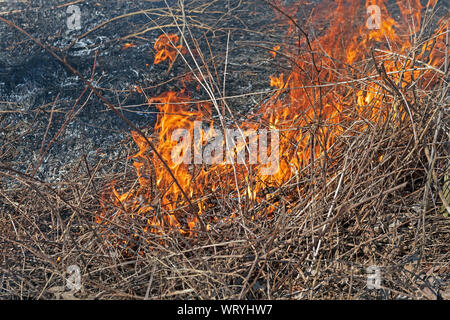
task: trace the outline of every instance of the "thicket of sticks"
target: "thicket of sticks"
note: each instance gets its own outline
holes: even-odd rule
[[[312,165],[276,190],[271,191],[271,196],[253,207],[245,207],[244,214],[207,232],[198,231],[196,237],[188,237],[174,230],[165,234],[143,233],[142,221],[124,216],[108,226],[108,232],[128,241],[127,245],[109,246],[94,219],[100,209],[100,200],[110,182],[120,177],[120,183],[127,191],[137,180],[128,156],[137,151],[132,143],[126,145],[119,159],[89,163],[84,156],[62,182],[52,184],[35,178],[35,171],[25,173],[15,169],[13,150],[28,132],[19,137],[17,126],[2,127],[0,154],[0,299],[74,299],[348,299],[441,298],[447,288],[449,277],[449,168],[448,51],[444,63],[436,70],[422,68],[420,72],[434,72],[434,86],[423,89],[413,82],[401,87],[395,85],[380,67],[383,61],[378,58],[368,59],[365,69],[369,77],[354,84],[363,87],[375,82],[386,89],[386,94],[394,105],[400,106],[404,97],[415,97],[409,101],[409,115],[399,122],[393,122],[391,118],[372,124],[365,130],[354,134],[352,124],[348,126],[348,134],[339,135],[330,153],[333,160]],[[157,14],[170,22],[154,26],[163,30],[169,26],[178,29],[185,45],[196,46],[191,30],[198,21],[194,14],[207,15],[207,7],[200,6],[195,10],[184,10],[181,1],[179,6]],[[82,289],[75,292],[66,288],[67,268],[71,265],[80,266]],[[367,286],[367,269],[371,266],[380,266],[382,274],[382,289],[370,290]],[[111,110],[123,108],[110,103],[92,83],[92,79],[85,79],[86,90],[95,95]],[[253,214],[273,202],[277,207],[271,218],[249,219]],[[211,72],[217,60],[201,59],[191,71]],[[226,206],[204,213],[204,218],[229,216]],[[78,73],[55,52],[37,39],[32,39],[74,72]],[[219,105],[227,100],[212,89],[208,100]],[[429,34],[424,31],[411,50],[411,58]],[[220,200],[229,207],[236,207],[236,200],[231,196]],[[2,23],[9,23],[11,28],[20,28],[1,16]],[[130,126],[148,139],[146,134],[124,119]],[[386,53],[384,59],[395,59],[395,53]],[[144,29],[129,38],[146,34]],[[0,123],[8,114],[0,112]],[[199,29],[213,28],[200,23]],[[220,61],[226,61],[229,48]],[[434,22],[430,19],[423,29]]]

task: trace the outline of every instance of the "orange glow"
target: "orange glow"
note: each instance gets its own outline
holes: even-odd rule
[[[131,47],[135,47],[136,46],[132,43],[126,43],[122,48],[122,50],[124,50]]]
[[[156,54],[154,60],[154,64],[158,64],[168,59],[172,64],[178,52],[183,50],[182,46],[178,44],[179,39],[178,35],[174,34],[163,34],[159,36],[154,45],[154,49],[156,50]]]
[[[277,45],[273,47],[273,51],[270,52],[273,58],[276,58],[277,52],[278,51],[279,51],[281,47],[280,45]]]
[[[407,121],[407,111],[402,105],[394,105],[392,97],[379,84],[381,79],[375,69],[360,71],[372,59],[371,52],[372,48],[377,61],[381,61],[391,80],[402,88],[410,81],[417,78],[419,64],[412,65],[411,60],[399,60],[399,56],[408,56],[408,52],[413,46],[410,41],[415,30],[410,28],[411,20],[419,27],[422,7],[419,0],[409,0],[414,10],[405,5],[403,0],[397,1],[400,11],[398,19],[391,17],[386,6],[387,0],[368,1],[346,0],[331,1],[323,0],[308,22],[322,32],[308,44],[303,36],[299,48],[311,47],[311,51],[294,51],[289,54],[294,63],[291,70],[276,76],[270,76],[270,86],[281,89],[261,105],[257,114],[240,123],[240,129],[245,136],[259,129],[279,130],[279,157],[278,170],[271,175],[264,175],[265,165],[251,163],[231,165],[224,161],[212,164],[173,162],[173,154],[193,158],[195,151],[206,147],[207,141],[221,131],[220,125],[213,120],[211,103],[193,102],[185,90],[165,92],[149,100],[148,104],[158,109],[157,121],[151,137],[158,151],[189,198],[195,200],[193,205],[199,217],[205,217],[208,231],[218,221],[230,221],[239,214],[238,202],[257,203],[270,199],[270,190],[292,181],[302,174],[306,168],[335,161],[340,151],[332,147],[342,134],[358,134],[380,121],[392,121],[394,125]],[[159,159],[140,135],[132,131],[132,137],[139,150],[132,158],[138,181],[137,185],[127,192],[121,193],[116,191],[114,182],[108,195],[118,214],[125,213],[142,217],[146,224],[146,231],[159,234],[176,231],[186,235],[194,235],[200,230],[197,215],[189,212],[188,203]],[[176,34],[163,34],[155,42],[155,65],[168,59],[172,64],[178,51],[184,51]],[[367,16],[362,14],[370,4],[379,5],[382,17],[379,29],[369,30],[365,23]],[[229,210],[229,217],[215,217],[213,208],[223,193],[239,200],[231,206],[224,201],[220,204]],[[193,134],[198,131],[197,139],[191,136],[192,148],[183,140],[172,141],[173,134],[176,129],[184,129]],[[294,24],[276,11],[276,15],[286,26],[286,37],[297,39],[298,35]],[[264,206],[250,218],[270,216],[279,202],[272,199],[272,206]],[[432,51],[430,55],[432,65],[439,66],[443,61],[442,53]],[[110,214],[103,204],[103,209],[96,222],[107,225]],[[427,55],[426,44],[414,59],[421,61]],[[429,85],[434,77],[424,74],[422,85]],[[236,143],[236,150],[245,150],[247,144],[241,141]],[[376,81],[357,81],[369,74]],[[276,45],[271,53],[274,58],[281,47]],[[435,48],[442,48],[442,39],[437,39]],[[192,77],[184,77],[182,83],[193,81]],[[202,121],[203,127],[196,127],[195,123]],[[288,55],[287,49],[283,49],[283,55]],[[299,197],[298,193],[293,193],[292,198]],[[397,72],[405,66],[407,71]],[[281,8],[282,1],[275,1]],[[382,154],[377,162],[384,160]]]
[[[270,76],[270,86],[278,88],[280,88],[280,89],[284,87],[283,74],[279,74],[281,75],[278,77],[274,76]]]

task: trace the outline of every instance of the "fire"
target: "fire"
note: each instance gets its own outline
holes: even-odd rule
[[[275,45],[277,46],[273,46],[273,51],[270,52],[273,58],[276,58],[277,53],[281,48],[281,46],[279,45]]]
[[[148,105],[155,105],[159,111],[153,135],[158,152],[167,163],[174,176],[194,205],[195,215],[159,158],[151,151],[146,141],[134,131],[132,137],[140,151],[132,157],[138,181],[135,188],[120,194],[113,186],[110,198],[118,214],[129,214],[145,220],[145,231],[160,234],[175,230],[187,235],[199,233],[199,218],[204,219],[208,229],[219,220],[228,221],[238,215],[242,202],[257,203],[263,200],[271,201],[272,205],[258,211],[251,219],[265,215],[269,217],[277,203],[276,197],[271,197],[271,191],[301,175],[305,168],[331,161],[340,151],[332,149],[334,142],[351,124],[353,132],[363,132],[372,123],[389,119],[397,123],[407,121],[407,111],[404,106],[392,103],[393,99],[377,81],[360,83],[356,80],[368,76],[361,73],[361,63],[375,58],[383,63],[382,67],[393,82],[401,88],[418,76],[418,65],[406,58],[412,46],[411,35],[420,28],[422,6],[420,1],[397,1],[401,19],[395,19],[389,14],[385,0],[369,1],[364,5],[355,0],[322,1],[308,22],[323,33],[313,40],[303,38],[300,47],[311,49],[290,54],[295,64],[289,74],[270,77],[270,85],[279,89],[269,100],[262,104],[258,113],[240,124],[240,133],[247,138],[235,142],[233,156],[248,149],[252,138],[261,138],[261,129],[277,132],[278,136],[271,136],[267,154],[275,149],[273,141],[277,140],[277,169],[267,175],[268,166],[260,164],[264,154],[258,153],[254,162],[230,163],[215,153],[215,161],[198,161],[199,150],[207,150],[209,141],[222,132],[223,128],[212,119],[212,105],[204,102],[193,102],[185,92],[170,91],[150,99]],[[155,42],[156,57],[153,63],[157,64],[167,59],[172,63],[177,53],[183,49],[176,34],[163,34]],[[372,5],[379,6],[381,18],[379,29],[368,29],[364,20],[368,17],[359,15]],[[437,67],[442,60],[442,53],[433,51],[427,60],[428,41],[416,57],[416,61],[428,61]],[[222,194],[237,200],[232,208],[224,201],[219,204],[229,209],[229,217],[216,217],[213,212]],[[108,211],[105,206],[96,222],[108,225]],[[289,20],[286,37],[295,37],[295,22]],[[433,77],[424,75],[423,85],[428,85]],[[369,76],[381,80],[374,67]],[[284,8],[279,1],[278,6],[285,12],[293,12],[293,8]],[[178,130],[189,133],[186,137],[174,134]],[[274,59],[281,46],[275,46],[272,53]],[[279,19],[286,21],[286,17],[276,11]],[[188,161],[174,161],[174,157]],[[399,72],[405,66],[407,71]],[[384,159],[382,154],[377,161]],[[432,0],[427,6],[434,5]],[[300,196],[295,192],[292,197]]]
[[[270,86],[275,87],[280,89],[284,87],[283,73],[282,75],[281,73],[279,77],[274,76],[270,76]]]
[[[122,48],[122,50],[123,50],[127,49],[131,47],[135,47],[134,43],[125,43]]]
[[[154,64],[158,64],[168,59],[172,64],[178,52],[181,52],[183,49],[182,45],[178,44],[179,39],[178,35],[174,34],[163,34],[159,36],[154,45],[154,49],[156,50],[156,54],[154,60]]]

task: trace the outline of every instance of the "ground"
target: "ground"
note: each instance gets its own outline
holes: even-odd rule
[[[339,144],[345,151],[334,168],[342,177],[342,185],[335,177],[321,186],[322,172],[312,170],[296,181],[268,192],[277,208],[273,219],[250,219],[263,205],[251,207],[233,224],[224,224],[197,238],[185,238],[174,232],[164,236],[154,235],[144,254],[131,256],[114,247],[106,246],[94,219],[100,210],[100,200],[114,180],[118,189],[127,189],[136,181],[130,158],[138,149],[131,138],[129,126],[108,108],[93,91],[48,51],[54,52],[93,84],[98,91],[138,128],[150,135],[155,124],[157,108],[147,106],[147,100],[169,90],[184,90],[194,100],[209,99],[208,95],[187,78],[190,69],[179,55],[171,67],[167,61],[154,65],[156,39],[164,32],[180,34],[171,15],[172,9],[191,44],[198,43],[194,56],[205,61],[218,88],[216,95],[221,97],[224,82],[226,101],[238,121],[251,114],[274,93],[269,77],[291,70],[293,62],[280,54],[273,60],[271,49],[278,44],[295,47],[297,38],[286,38],[286,23],[282,24],[265,1],[184,1],[188,25],[183,27],[179,1],[148,1],[65,1],[42,0],[38,1],[0,1],[0,16],[15,25],[0,21],[0,298],[64,298],[111,299],[172,298],[294,299],[298,298],[425,299],[447,298],[450,275],[448,252],[449,232],[439,188],[448,184],[448,116],[443,112],[449,87],[430,88],[414,114],[420,141],[415,144],[410,126],[395,128],[387,126],[357,137],[343,137]],[[84,290],[74,293],[66,288],[67,270],[70,265],[80,265]],[[381,265],[384,289],[367,290],[367,267]],[[302,25],[319,1],[304,1],[296,16]],[[238,205],[235,196],[224,200],[227,209],[214,214],[227,214]],[[74,9],[68,9],[72,4],[80,9],[80,29],[72,29]],[[321,256],[313,259],[307,254],[322,239]],[[110,226],[110,232],[134,233],[120,225]],[[326,31],[307,25],[304,29],[316,36]],[[400,12],[394,1],[389,1],[394,16]],[[298,186],[310,193],[297,197]],[[374,63],[369,60],[364,68],[374,70]],[[213,211],[219,201],[211,197]],[[287,220],[285,213],[289,208],[293,213]],[[384,162],[380,161],[380,150],[384,150]],[[194,61],[187,57],[188,64],[193,67]],[[438,10],[436,21],[444,14]]]

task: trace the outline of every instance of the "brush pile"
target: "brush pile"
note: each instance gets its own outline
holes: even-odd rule
[[[164,84],[159,87],[138,85],[135,90],[145,98],[146,111],[157,114],[156,124],[150,129],[131,125],[127,138],[117,148],[117,157],[91,162],[83,155],[59,182],[36,178],[36,170],[21,171],[14,156],[33,127],[9,120],[10,111],[0,114],[0,298],[165,299],[448,299],[450,272],[449,242],[450,186],[450,131],[448,79],[448,9],[433,1],[389,4],[385,1],[322,1],[318,4],[308,4],[304,1],[263,1],[256,4],[229,1],[222,17],[224,21],[244,10],[248,16],[271,12],[271,23],[257,33],[235,25],[232,19],[229,27],[214,29],[220,10],[201,1],[181,1],[175,6],[164,7],[159,14],[167,19],[154,41],[155,65],[161,66]],[[184,160],[195,156],[195,150],[206,148],[208,139],[229,129],[239,129],[248,139],[250,131],[260,138],[263,130],[278,132],[271,139],[268,151],[276,152],[277,170],[267,173],[267,166],[260,164],[261,152],[254,163],[231,161],[222,158],[211,164],[202,161],[174,162],[173,151],[180,141],[170,138],[175,129],[183,129],[201,138],[193,141],[190,155],[180,154]],[[239,74],[247,80],[248,72],[267,81],[266,91],[249,87],[245,93],[233,93]],[[133,112],[133,106],[111,104],[89,79],[85,88],[112,110]],[[75,289],[66,282],[73,274],[68,266],[78,266],[80,287]],[[373,269],[380,273],[382,285],[374,289],[367,281]],[[236,150],[246,150],[251,139],[236,140]],[[129,42],[121,50],[132,50],[134,45]],[[216,31],[222,47],[214,45]],[[246,41],[246,32],[256,36]],[[129,38],[138,39],[142,35],[136,33]]]

